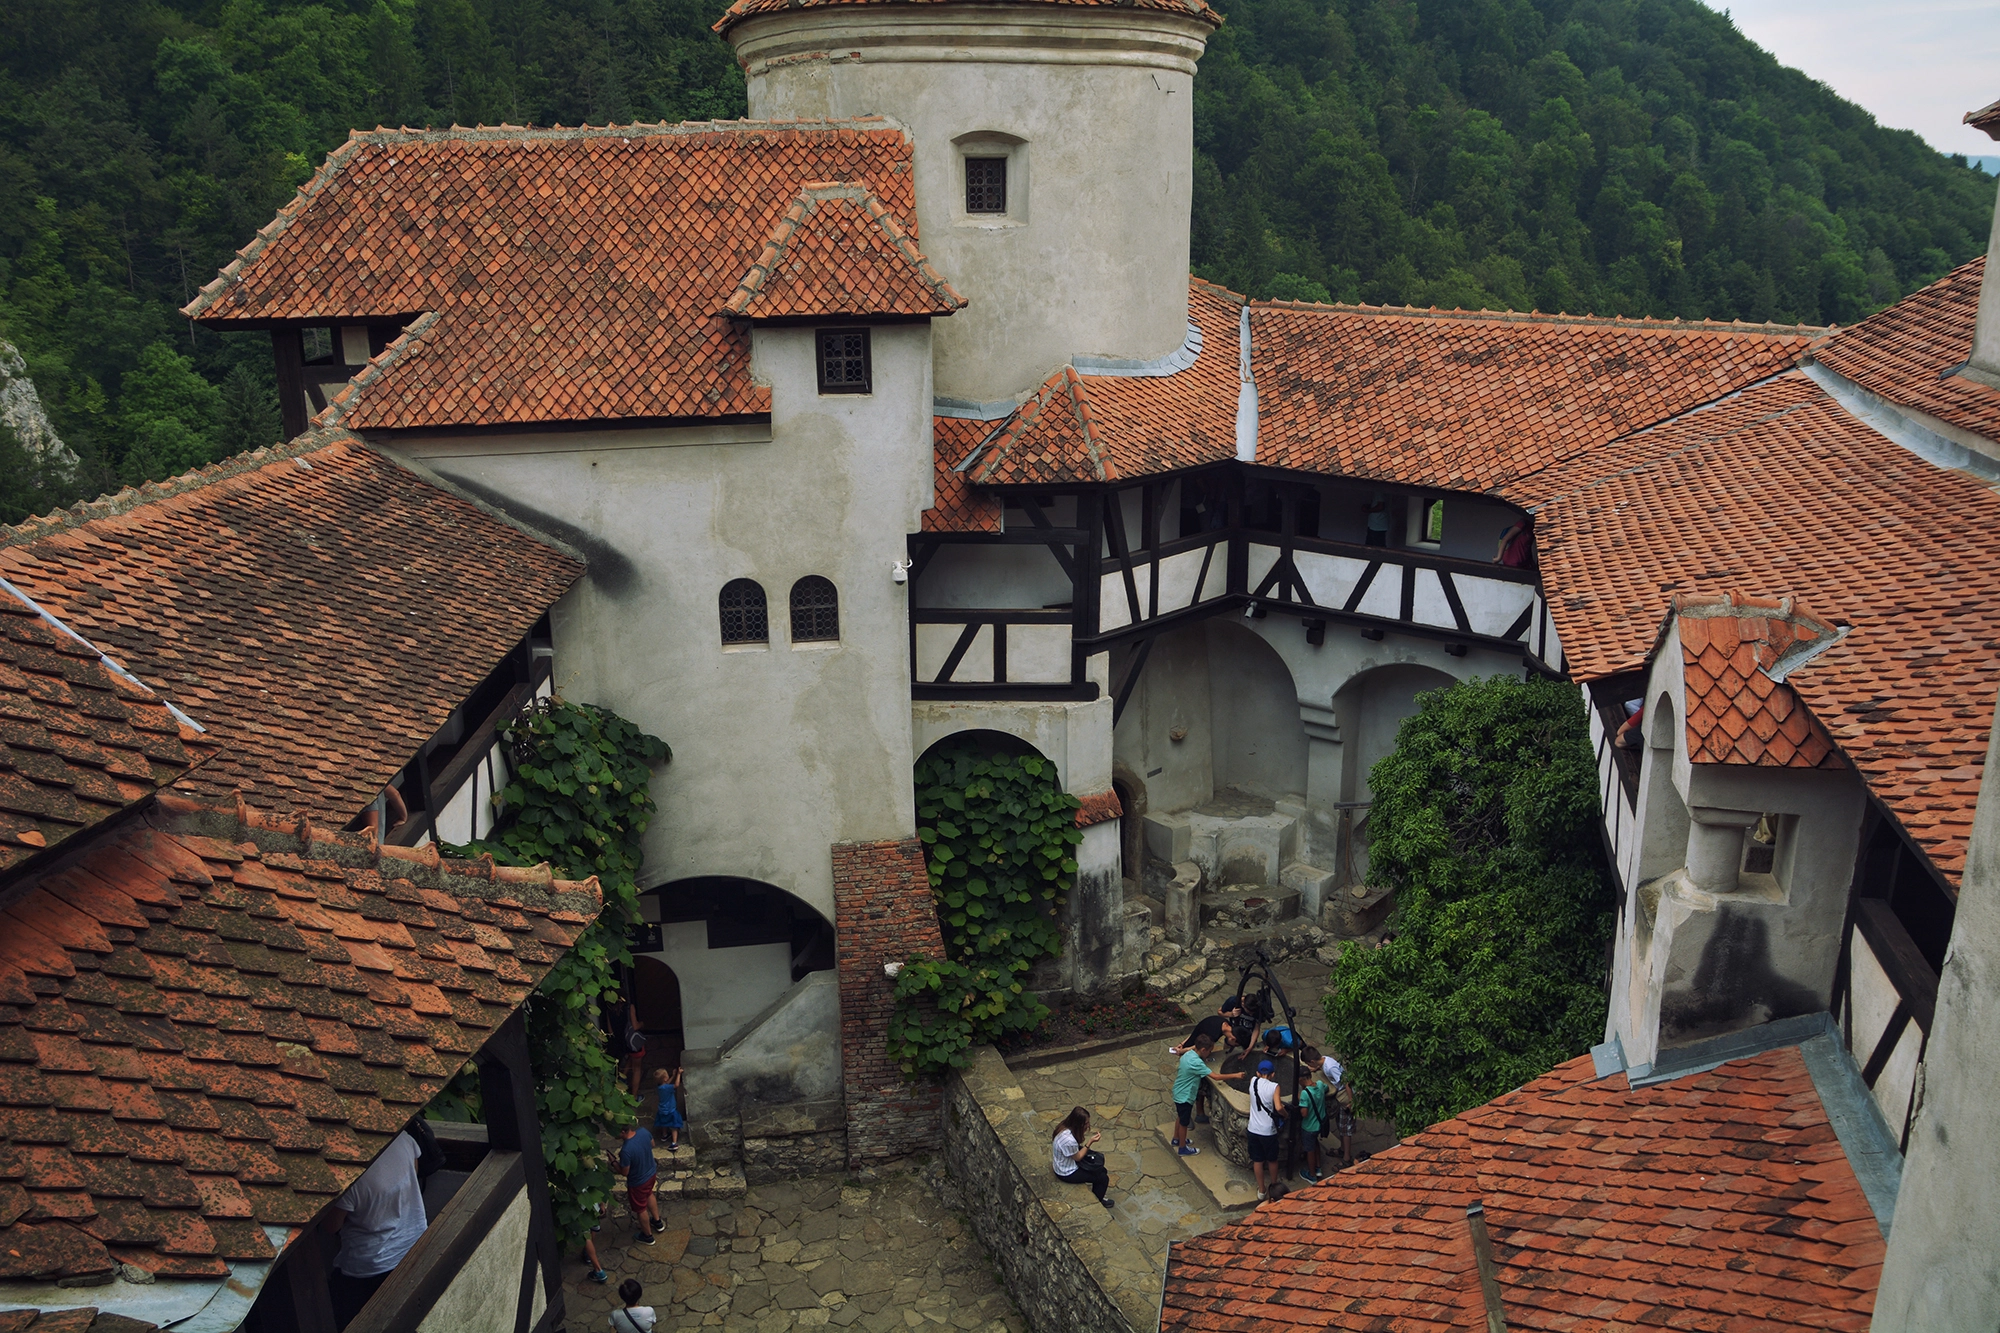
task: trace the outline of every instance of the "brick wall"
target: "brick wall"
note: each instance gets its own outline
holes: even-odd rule
[[[912,956],[943,957],[943,948],[920,841],[914,839],[833,845],[832,853],[849,1163],[855,1165],[939,1147],[939,1089],[934,1081],[909,1082],[886,1051],[887,1029],[893,1006],[893,983],[884,975],[883,964]]]

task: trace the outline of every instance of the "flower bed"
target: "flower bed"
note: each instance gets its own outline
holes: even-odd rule
[[[1009,1034],[995,1045],[1005,1055],[1012,1055],[1047,1047],[1073,1045],[1118,1034],[1142,1032],[1189,1021],[1185,1010],[1165,997],[1142,994],[1094,1005],[1075,1005],[1053,1012],[1036,1027]]]

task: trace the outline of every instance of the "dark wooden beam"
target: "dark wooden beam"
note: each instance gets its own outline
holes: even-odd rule
[[[564,1299],[560,1262],[535,1103],[534,1075],[530,1064],[524,1013],[517,1008],[481,1049],[482,1106],[493,1149],[519,1151],[530,1205],[530,1244],[539,1257],[547,1299],[558,1324],[562,1322]]]
[[[309,422],[303,375],[304,368],[301,330],[294,327],[273,329],[271,333],[274,353],[277,389],[281,407],[282,426],[286,440],[295,438],[307,429]]]
[[[434,1307],[525,1186],[522,1153],[496,1150],[484,1159],[348,1327],[344,1333],[402,1333],[415,1328]]]
[[[1095,682],[1085,680],[1076,683],[1054,682],[959,683],[917,682],[912,685],[912,699],[920,701],[984,701],[1087,702],[1100,697]]]
[[[1862,898],[1855,903],[1856,925],[1913,1018],[1927,1034],[1931,1029],[1935,1011],[1939,979],[1887,902],[1877,898]]]
[[[1148,637],[1138,641],[1127,664],[1123,678],[1117,688],[1114,699],[1113,725],[1114,729],[1142,673],[1155,639]]]

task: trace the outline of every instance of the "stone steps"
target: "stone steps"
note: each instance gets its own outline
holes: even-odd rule
[[[1198,908],[1199,920],[1203,929],[1250,930],[1267,930],[1299,916],[1300,893],[1296,889],[1262,884],[1240,883],[1201,892]]]
[[[684,1141],[679,1148],[672,1150],[656,1146],[654,1154],[659,1173],[655,1189],[656,1197],[664,1201],[679,1199],[733,1199],[743,1197],[748,1186],[743,1173],[734,1163],[705,1168],[698,1166],[695,1148]]]
[[[1187,991],[1208,969],[1207,959],[1203,955],[1196,954],[1181,959],[1147,976],[1144,984],[1151,995],[1172,996]]]

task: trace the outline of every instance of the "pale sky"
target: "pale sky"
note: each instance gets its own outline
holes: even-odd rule
[[[1784,64],[1797,68],[1870,111],[1882,125],[1915,131],[1940,151],[1979,156],[2000,156],[2000,144],[1961,123],[1962,114],[2000,99],[2000,0],[1704,0],[1712,9],[1728,11],[1738,29]]]

